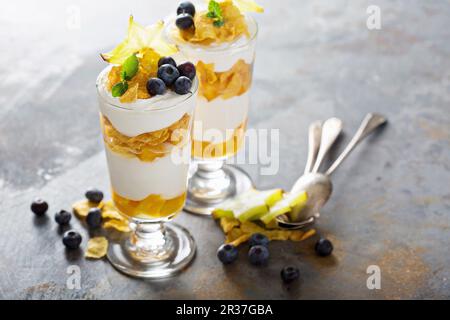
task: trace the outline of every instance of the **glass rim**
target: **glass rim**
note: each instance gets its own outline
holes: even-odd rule
[[[164,33],[166,39],[177,46],[197,50],[203,50],[207,52],[225,52],[231,50],[236,50],[243,49],[250,45],[253,41],[254,42],[258,34],[259,30],[258,24],[254,17],[248,14],[244,14],[245,17],[255,28],[254,32],[250,36],[244,43],[234,46],[233,47],[233,42],[225,42],[221,44],[225,44],[230,43],[230,46],[225,47],[221,47],[212,45],[206,45],[192,44],[186,41],[178,41],[169,35],[170,31],[175,24],[175,20],[176,16],[172,15],[168,17],[164,20],[166,25]]]
[[[142,109],[136,107],[136,109],[124,106],[125,104],[119,102],[115,103],[116,102],[110,100],[117,99],[114,97],[107,91],[103,92],[101,90],[103,80],[106,74],[112,69],[113,65],[109,65],[102,70],[99,74],[97,78],[96,83],[97,96],[101,98],[103,101],[109,105],[122,110],[132,112],[155,112],[168,111],[174,109],[191,98],[195,97],[198,91],[199,87],[199,81],[197,76],[194,78],[193,85],[189,94],[186,94],[184,99],[180,100],[175,103],[168,106],[154,107],[155,108],[150,107],[152,102],[145,104],[145,100],[150,100],[152,99],[137,99],[134,103],[142,100]],[[105,97],[105,93],[109,95]]]

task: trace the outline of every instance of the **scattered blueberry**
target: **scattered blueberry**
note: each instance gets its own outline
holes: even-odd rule
[[[315,246],[315,250],[318,255],[321,256],[327,256],[331,254],[333,250],[333,246],[331,242],[328,239],[322,238],[318,240]]]
[[[252,247],[256,245],[260,245],[265,246],[267,247],[269,243],[269,239],[264,235],[259,233],[256,233],[252,234],[249,240],[249,244],[251,248]]]
[[[170,64],[164,64],[159,67],[157,74],[158,78],[159,78],[168,86],[172,85],[175,80],[179,77],[179,72],[177,68]]]
[[[61,210],[55,214],[55,221],[60,225],[67,225],[70,221],[72,216],[71,213],[65,210]]]
[[[70,230],[63,234],[63,244],[69,249],[78,249],[82,241],[82,239],[81,235],[77,232],[73,230]]]
[[[103,192],[95,188],[91,188],[86,191],[85,196],[89,201],[96,203],[100,203],[103,199]]]
[[[196,73],[196,69],[193,63],[189,62],[185,62],[185,63],[178,65],[178,67],[177,68],[181,76],[183,76],[187,77],[191,80],[193,80],[195,77]]]
[[[238,251],[236,247],[230,244],[224,244],[219,247],[219,248],[217,252],[218,259],[224,264],[229,264],[233,262],[237,259],[238,255]]]
[[[48,203],[43,200],[44,199],[37,198],[32,202],[31,207],[31,211],[35,214],[39,216],[45,214],[48,209]]]
[[[174,86],[174,90],[177,94],[181,95],[186,94],[191,91],[190,90],[192,86],[192,82],[189,78],[184,76],[180,76],[175,81]]]
[[[164,82],[161,79],[157,78],[150,78],[147,82],[146,86],[148,93],[152,96],[158,95],[162,95],[164,94],[166,90],[166,86]]]
[[[101,226],[102,220],[102,214],[100,209],[98,208],[91,208],[88,213],[88,214],[86,218],[86,222],[90,229],[91,228],[97,228]]]
[[[187,13],[191,15],[193,18],[195,15],[195,6],[190,2],[187,1],[185,2],[180,3],[177,9],[177,15],[181,14],[182,13]]]
[[[249,260],[251,264],[256,265],[261,265],[266,264],[269,258],[269,251],[267,247],[260,245],[256,245],[252,247],[251,247],[248,254]]]
[[[178,28],[182,30],[186,30],[194,26],[194,22],[193,18],[190,14],[186,13],[182,13],[177,16],[175,23]]]
[[[175,60],[171,57],[161,57],[158,61],[158,68],[160,67],[164,64],[169,64],[175,66],[173,67],[177,67]]]
[[[299,278],[300,274],[300,272],[298,268],[293,266],[286,266],[288,267],[284,267],[281,271],[281,277],[284,283],[290,283],[294,281]]]

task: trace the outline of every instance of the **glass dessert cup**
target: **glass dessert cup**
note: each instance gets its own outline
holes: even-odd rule
[[[131,276],[146,278],[160,278],[170,276],[184,269],[195,256],[196,247],[193,237],[185,228],[173,223],[166,223],[175,217],[183,208],[187,191],[187,179],[189,167],[191,146],[191,128],[199,81],[195,80],[190,93],[183,95],[177,95],[173,92],[147,99],[142,99],[132,103],[122,104],[106,90],[105,83],[110,66],[101,72],[97,80],[97,88],[100,111],[100,118],[112,191],[112,199],[119,212],[129,221],[131,232],[110,243],[107,256],[112,265],[120,271]]]
[[[203,214],[209,214],[220,203],[252,187],[252,182],[248,175],[237,167],[225,164],[226,160],[232,158],[240,149],[244,142],[250,101],[249,94],[251,84],[256,41],[258,28],[255,20],[249,16],[245,16],[250,36],[242,36],[230,43],[212,44],[207,46],[194,44],[184,41],[177,36],[178,29],[174,25],[173,19],[169,19],[166,35],[170,41],[176,43],[182,54],[195,64],[200,85],[195,112],[192,149],[193,162],[193,173],[189,180],[187,198],[185,210],[192,213]]]

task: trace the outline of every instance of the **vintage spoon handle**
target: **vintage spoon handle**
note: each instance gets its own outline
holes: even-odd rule
[[[309,128],[308,139],[308,155],[306,164],[304,172],[304,174],[310,173],[311,172],[319,150],[321,138],[322,129],[322,125],[321,121],[314,121],[314,122],[310,124]]]
[[[379,114],[373,113],[369,113],[363,120],[359,128],[351,140],[342,153],[335,161],[326,172],[326,175],[331,175],[342,162],[361,140],[381,125],[387,122],[387,119],[383,116]]]
[[[324,158],[326,154],[337,138],[342,130],[342,120],[335,118],[330,118],[324,122],[322,129],[322,133],[319,152],[318,153],[316,161],[312,170],[313,173],[317,173]]]

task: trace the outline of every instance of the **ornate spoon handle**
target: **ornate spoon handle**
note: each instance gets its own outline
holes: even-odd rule
[[[350,153],[356,146],[359,142],[363,140],[366,136],[372,132],[381,125],[387,122],[386,118],[380,114],[374,113],[369,113],[363,120],[359,128],[349,143],[341,154],[330,167],[326,172],[326,175],[331,175],[342,162]]]

